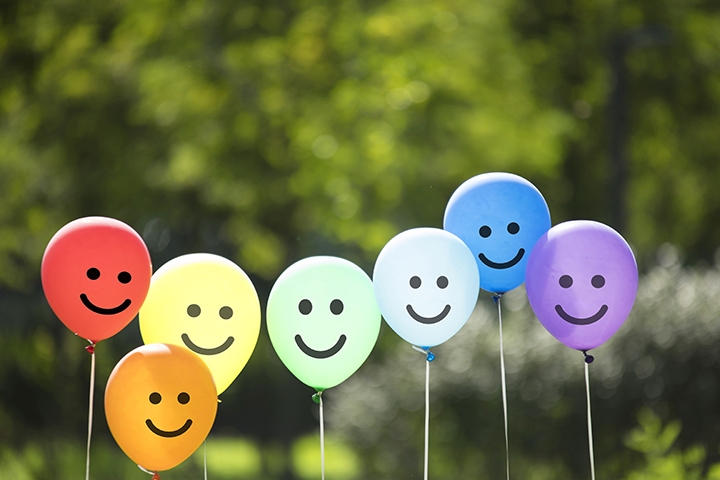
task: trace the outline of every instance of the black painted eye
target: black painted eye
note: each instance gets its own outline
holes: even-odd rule
[[[441,289],[445,289],[448,285],[449,283],[448,279],[444,276],[439,276],[436,282],[438,287]]]
[[[412,276],[409,282],[411,287],[414,289],[416,289],[420,287],[422,283],[420,278],[417,276]]]
[[[123,271],[118,274],[118,281],[121,283],[126,284],[130,282],[132,278],[131,274],[129,272]]]
[[[513,235],[518,233],[520,229],[520,226],[516,223],[514,222],[510,222],[512,223],[508,224],[507,229],[508,232]]]
[[[100,276],[100,272],[96,267],[95,269],[94,267],[87,270],[86,274],[89,279],[94,280],[98,279]]]
[[[338,299],[336,299],[332,301],[330,305],[330,309],[333,314],[337,315],[341,314],[344,308],[343,302]]]
[[[179,403],[184,405],[188,403],[190,401],[190,397],[188,393],[184,392],[182,392],[178,395],[177,399]]]
[[[559,282],[560,286],[564,288],[568,288],[572,286],[573,282],[573,280],[571,276],[567,275],[564,275],[560,277]]]
[[[225,306],[220,309],[219,314],[222,319],[229,319],[233,316],[233,312],[232,308],[228,306]]]
[[[592,277],[591,282],[592,286],[596,288],[602,288],[605,284],[605,278],[601,275],[596,275]]]
[[[308,315],[312,310],[312,304],[309,300],[305,299],[301,300],[298,306],[300,313],[304,315]]]
[[[157,392],[152,392],[149,397],[149,401],[153,404],[158,404],[160,403],[162,399],[161,395]]]
[[[485,225],[486,226],[482,226],[479,230],[479,233],[481,237],[486,238],[490,236],[492,232],[491,228],[489,226]]]
[[[189,316],[194,318],[199,316],[201,312],[201,308],[196,304],[192,304],[187,307],[187,313]]]

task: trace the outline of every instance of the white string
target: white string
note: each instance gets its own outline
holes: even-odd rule
[[[324,412],[322,396],[322,392],[318,392],[319,404],[320,435],[321,466],[321,476],[322,480],[326,479],[325,478],[325,457],[324,424]]]
[[[160,478],[158,473],[156,472],[145,469],[145,468],[138,464],[139,465],[137,465],[140,470],[150,475],[153,475],[153,479],[158,478],[158,479]]]
[[[501,385],[503,406],[504,420],[505,445],[506,453],[506,462],[507,480],[510,480],[509,453],[508,415],[506,379],[504,354],[502,321],[501,306],[501,295],[496,295],[496,302],[498,307],[499,327],[500,351],[501,373]]]
[[[206,480],[208,479],[207,470],[207,443],[206,439],[203,443],[204,451],[204,480]]]
[[[592,427],[591,406],[590,385],[589,380],[589,364],[585,362],[585,375],[587,398],[587,409],[588,431],[589,449],[591,472],[591,476],[592,480],[595,480],[594,448],[593,439]]]
[[[429,470],[429,428],[430,406],[429,388],[430,370],[430,361],[426,361],[425,395],[425,402],[426,406],[425,411],[425,431],[424,454],[424,480],[428,480]]]
[[[89,398],[88,421],[88,433],[86,455],[86,472],[85,479],[89,480],[90,460],[90,452],[92,428],[94,396],[95,382],[95,354],[93,350],[91,353],[91,361],[90,384]],[[94,345],[91,341],[91,345],[94,349]]]

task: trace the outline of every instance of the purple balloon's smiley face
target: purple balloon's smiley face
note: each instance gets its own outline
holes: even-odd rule
[[[624,322],[631,310],[635,299],[638,281],[638,273],[634,256],[628,244],[616,231],[603,224],[590,221],[572,221],[560,224],[549,230],[535,245],[529,257],[526,275],[528,299],[539,320],[552,335],[569,347],[580,350],[587,350],[599,346],[612,336]]]

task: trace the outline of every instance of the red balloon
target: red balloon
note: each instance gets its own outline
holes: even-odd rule
[[[93,342],[97,342],[110,337],[122,330],[137,314],[148,293],[152,271],[150,256],[147,247],[137,232],[119,220],[103,217],[87,217],[75,220],[62,227],[49,242],[42,259],[41,274],[43,290],[50,306],[59,319],[74,333]]]

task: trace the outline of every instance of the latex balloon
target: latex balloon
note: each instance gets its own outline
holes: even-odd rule
[[[131,227],[116,219],[101,217],[87,217],[72,221],[60,229],[52,238],[47,246],[42,260],[41,271],[42,286],[49,305],[61,321],[72,331],[82,337],[95,342],[111,337],[124,328],[136,315],[148,292],[152,270],[150,256],[144,241]]]
[[[535,243],[551,226],[550,214],[545,200],[536,187],[522,177],[513,174],[496,172],[478,175],[464,182],[452,195],[447,205],[444,218],[444,229],[458,236],[472,251],[480,273],[480,287],[489,292],[501,294],[516,288],[524,282],[528,254]]]
[[[145,343],[169,343],[185,347],[198,354],[211,370],[219,394],[225,391],[243,369],[254,351],[260,331],[261,316],[258,295],[250,279],[241,268],[229,260],[213,254],[191,254],[174,258],[158,269],[152,278],[148,296],[140,311],[139,318],[140,332]]]
[[[123,357],[114,368],[108,380],[105,395],[105,414],[110,431],[118,444],[128,457],[147,470],[160,471],[172,468],[188,458],[204,441],[213,425],[217,409],[217,392],[209,369],[199,357],[186,349],[175,345],[149,344],[136,348]]]
[[[443,230],[432,228],[416,228],[401,233],[389,241],[379,254],[374,268],[373,279],[377,301],[383,316],[392,329],[407,342],[420,347],[430,347],[443,343],[457,333],[467,321],[474,310],[479,290],[479,276],[472,253],[462,241],[454,235]]]
[[[638,281],[637,265],[631,249],[623,237],[610,227],[594,221],[570,221],[555,226],[542,236],[533,249],[528,260],[526,285],[529,302],[538,319],[553,336],[571,348],[583,351],[594,348],[604,343],[621,327],[631,310],[636,296]]]
[[[292,265],[279,276],[270,293],[267,308],[267,327],[271,342],[280,359],[299,380],[319,391],[338,385],[355,372],[365,362],[376,342],[380,331],[381,317],[374,296],[372,282],[365,272],[353,263],[337,257],[319,256],[301,260]]]

